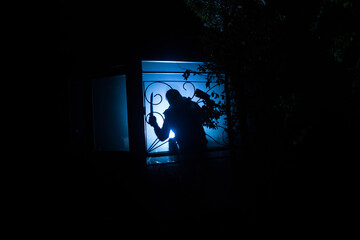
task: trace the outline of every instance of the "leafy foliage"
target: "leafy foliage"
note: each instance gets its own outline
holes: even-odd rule
[[[356,23],[360,22],[359,2],[355,0],[326,0],[304,1],[297,5],[290,1],[282,0],[269,0],[265,1],[253,0],[186,0],[187,4],[202,21],[206,27],[202,35],[203,44],[211,60],[198,68],[199,72],[207,74],[207,87],[214,81],[220,84],[227,84],[226,105],[220,105],[221,113],[227,112],[229,130],[234,131],[234,135],[241,134],[245,140],[248,131],[247,118],[255,119],[257,126],[276,126],[278,117],[287,118],[286,122],[304,129],[300,135],[293,137],[302,140],[297,142],[304,142],[312,123],[310,114],[322,109],[330,109],[339,104],[332,99],[335,94],[329,93],[338,89],[345,89],[340,95],[345,96],[352,93],[346,91],[344,81],[340,81],[338,75],[351,76],[346,81],[355,86],[352,90],[353,95],[358,92],[359,72],[359,30]],[[188,71],[183,74],[186,80],[192,72]],[[301,113],[302,117],[295,118]],[[229,77],[226,83],[225,76]]]
[[[219,120],[218,122],[219,119],[223,114],[222,108],[223,110],[223,105],[218,103],[213,102],[211,103],[205,103],[202,107],[202,108],[204,115],[204,120],[203,125],[211,129],[216,129],[218,128]]]
[[[216,92],[212,91],[210,95],[206,98],[209,98],[201,101],[205,104],[202,106],[203,114],[203,118],[204,120],[203,125],[211,129],[217,129],[218,127],[219,121],[218,121],[221,116],[225,114],[225,110],[226,106],[223,100],[225,100],[225,94],[223,91],[220,95]],[[187,81],[190,75],[205,74],[206,76],[206,87],[211,91],[210,85],[212,82],[215,86],[224,84],[225,81],[224,74],[214,63],[205,62],[198,67],[197,71],[186,70],[183,75],[184,79]],[[222,101],[217,102],[213,100],[221,99]],[[210,99],[211,96],[214,99]]]

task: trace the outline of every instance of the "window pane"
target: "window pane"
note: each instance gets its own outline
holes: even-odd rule
[[[124,75],[117,76],[106,78],[96,79],[92,81],[93,112],[94,140],[95,150],[115,151],[129,151],[129,142],[128,127],[127,108],[126,85],[126,76]]]
[[[200,63],[201,65],[201,62],[194,62],[174,61],[142,61],[142,71],[145,72],[166,72],[164,73],[177,72],[179,73],[184,72],[188,69],[192,71],[196,71],[199,69],[197,69]]]
[[[194,96],[195,90],[199,89],[206,92],[210,89],[206,87],[206,77],[198,75],[185,81],[181,73],[165,73],[167,72],[157,73],[161,71],[170,70],[169,64],[176,65],[175,62],[162,62],[166,66],[162,67],[161,62],[151,62],[152,65],[147,61],[143,64],[143,71],[146,70],[154,73],[143,72],[143,86],[144,94],[145,120],[148,120],[150,109],[150,97],[153,92],[153,106],[154,114],[160,127],[162,127],[164,115],[164,111],[169,107],[169,105],[165,97],[167,91],[172,88],[178,90],[183,97],[189,97],[201,107],[203,103],[199,102],[202,100]],[[225,130],[225,116],[222,116],[219,120],[219,129],[211,129],[204,127],[205,133],[207,134],[208,144],[208,148],[221,147],[227,144],[227,136]],[[168,143],[161,145],[163,142],[156,143],[157,138],[152,127],[148,124],[145,125],[146,139],[146,147],[149,153],[164,152],[170,151]],[[211,89],[208,94],[215,92],[220,96],[225,88],[214,83],[210,85]],[[200,62],[195,67],[194,62],[187,64],[181,62],[180,66],[190,66],[195,70]],[[217,98],[216,102],[225,100]],[[144,69],[144,64],[147,65]]]

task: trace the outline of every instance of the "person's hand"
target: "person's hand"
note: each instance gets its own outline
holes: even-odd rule
[[[149,119],[149,124],[154,127],[155,126],[157,125],[157,120],[155,116],[150,116]]]

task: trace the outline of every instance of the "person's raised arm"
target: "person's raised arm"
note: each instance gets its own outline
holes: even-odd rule
[[[155,116],[151,116],[149,119],[149,124],[154,127],[155,134],[156,134],[160,141],[162,141],[166,140],[169,136],[170,132],[170,128],[168,123],[165,118],[165,120],[162,128],[159,127],[157,123],[156,118]]]

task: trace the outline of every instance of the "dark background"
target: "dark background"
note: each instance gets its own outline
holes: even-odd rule
[[[103,236],[109,233],[106,228],[117,236],[135,238],[132,234],[146,233],[144,237],[156,237],[164,238],[174,230],[182,221],[176,220],[172,225],[169,216],[159,217],[151,203],[154,196],[159,199],[168,199],[167,189],[173,188],[174,180],[166,174],[153,175],[152,180],[170,184],[162,186],[165,191],[156,196],[150,191],[149,173],[142,153],[136,148],[141,144],[131,142],[135,147],[129,152],[93,152],[92,119],[91,79],[119,74],[127,74],[129,122],[131,137],[144,133],[136,125],[143,126],[142,122],[133,122],[131,115],[141,116],[142,97],[141,82],[136,74],[141,60],[201,60],[205,58],[198,39],[203,24],[188,10],[182,1],[58,1],[48,4],[44,7],[33,12],[39,19],[31,34],[36,43],[31,47],[36,72],[36,86],[28,112],[37,117],[28,121],[27,146],[39,160],[33,175],[36,180],[29,194],[36,200],[25,206],[30,218],[36,218],[33,223],[44,227],[40,231],[44,233],[57,234],[82,233],[87,236],[97,233]],[[39,230],[30,226],[34,232]],[[178,171],[170,168],[169,172]],[[157,230],[159,224],[164,226]],[[160,205],[160,212],[164,211]]]
[[[345,222],[345,229],[353,227],[350,216],[354,209],[350,204],[354,198],[356,176],[354,165],[356,161],[357,145],[352,139],[358,139],[357,133],[346,132],[339,126],[335,127],[335,136],[328,133],[338,122],[341,107],[320,112],[309,103],[305,104],[320,119],[332,119],[325,124],[319,124],[308,145],[296,153],[276,147],[267,158],[262,153],[246,156],[248,161],[235,166],[235,172],[242,176],[235,178],[235,184],[244,180],[241,191],[235,191],[235,199],[243,204],[255,207],[258,211],[242,210],[236,201],[220,210],[210,210],[197,219],[192,215],[179,219],[173,216],[151,214],[156,211],[151,203],[155,199],[176,199],[176,187],[167,173],[177,172],[169,166],[152,174],[144,164],[142,156],[132,153],[92,152],[91,96],[90,79],[121,73],[131,73],[134,62],[142,59],[159,60],[207,60],[200,41],[203,25],[182,1],[100,1],[94,2],[82,1],[55,1],[32,12],[39,19],[26,37],[37,43],[30,47],[32,54],[41,60],[35,60],[35,91],[31,95],[35,100],[30,109],[25,106],[30,132],[26,137],[26,144],[40,161],[34,174],[37,182],[27,197],[36,200],[25,205],[30,212],[29,219],[36,218],[36,225],[41,227],[40,232],[67,234],[74,230],[80,234],[91,235],[104,226],[115,231],[118,236],[142,233],[151,237],[176,238],[189,237],[194,230],[198,230],[198,238],[230,236],[229,233],[238,235],[276,232],[283,233],[292,230],[291,236],[314,229],[319,233],[332,233],[334,227],[338,233],[343,234],[340,222]],[[292,86],[289,82],[287,87],[306,89],[310,80],[306,74],[299,75],[298,69],[288,68],[287,72],[292,72],[298,79],[307,78],[307,82]],[[332,94],[340,86],[329,84],[327,92],[312,91],[315,99]],[[325,67],[314,77],[321,77],[324,70],[326,76],[333,76]],[[73,133],[76,127],[83,129],[80,135]],[[78,91],[71,91],[73,85],[80,87]],[[290,31],[295,34],[288,38],[297,39],[295,31]],[[128,105],[139,106],[136,100]],[[306,44],[296,51],[306,50]],[[140,98],[135,89],[133,96]],[[160,186],[156,188],[156,182],[161,182]],[[153,178],[149,183],[149,173]],[[219,174],[219,179],[227,178]],[[103,235],[109,231],[99,231]],[[321,82],[317,86],[321,91]],[[340,92],[339,98],[345,96]],[[34,112],[32,106],[39,110]],[[273,158],[278,160],[266,161]]]
[[[186,7],[182,1],[129,1],[110,1],[74,3],[70,1],[65,1],[55,7],[54,16],[56,16],[55,23],[52,27],[54,32],[54,44],[63,56],[69,58],[64,65],[76,66],[78,68],[84,68],[89,71],[110,65],[122,64],[135,54],[139,56],[144,57],[151,52],[153,58],[165,57],[181,59],[186,57],[179,48],[174,57],[174,51],[180,47],[178,43],[182,42],[181,50],[186,48],[186,52],[191,52],[196,49],[198,43],[194,42],[194,36],[198,35],[201,24],[197,18]]]

